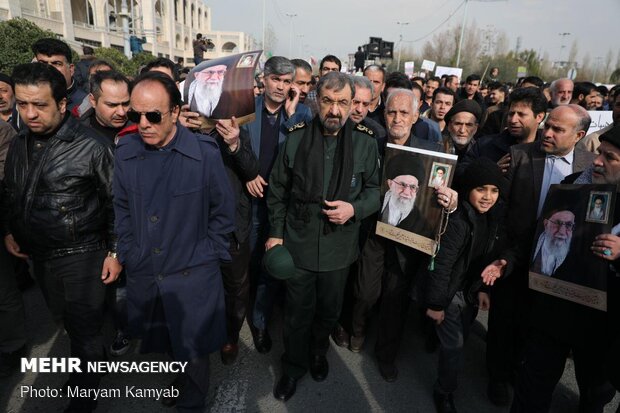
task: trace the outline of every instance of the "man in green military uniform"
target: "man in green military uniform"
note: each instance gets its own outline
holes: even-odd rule
[[[290,129],[289,135],[278,156],[270,178],[270,190],[267,201],[270,225],[270,237],[266,243],[266,250],[280,244],[289,251],[295,264],[294,274],[286,282],[287,290],[284,335],[283,375],[274,389],[274,397],[286,401],[295,393],[297,381],[309,368],[314,381],[323,381],[328,375],[328,364],[325,356],[329,346],[329,335],[339,317],[349,266],[357,259],[359,229],[361,220],[377,211],[380,205],[378,150],[371,130],[348,120],[355,91],[352,79],[346,74],[333,72],[321,78],[317,87],[319,111],[311,124],[299,124]]]

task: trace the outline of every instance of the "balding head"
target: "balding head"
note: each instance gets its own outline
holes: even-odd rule
[[[550,86],[551,99],[553,106],[565,105],[570,103],[572,97],[574,86],[573,81],[567,78],[563,78],[553,81]]]
[[[569,105],[559,106],[551,111],[545,123],[541,149],[549,155],[564,156],[571,152],[576,144],[586,133],[591,121],[590,117],[585,109],[577,105],[571,104]]]
[[[405,89],[393,89],[387,97],[385,108],[385,113],[386,127],[388,134],[389,143],[404,144],[410,135],[412,126],[418,120],[418,102],[417,98],[411,90]]]

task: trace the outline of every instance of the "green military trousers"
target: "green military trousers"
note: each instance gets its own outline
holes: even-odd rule
[[[286,300],[284,334],[284,342],[285,352],[282,358],[284,374],[294,378],[299,378],[307,372],[309,365],[310,357],[316,355],[325,355],[329,347],[329,335],[336,324],[341,311],[344,293],[349,267],[337,270],[324,272],[314,272],[296,268],[295,276],[286,281]]]

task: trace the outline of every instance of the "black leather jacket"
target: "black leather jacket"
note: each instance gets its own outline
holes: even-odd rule
[[[114,221],[111,190],[113,169],[113,154],[111,145],[90,129],[80,125],[79,121],[67,115],[61,128],[48,141],[39,162],[32,164],[28,157],[28,130],[22,131],[12,142],[7,157],[0,220],[3,235],[12,234],[22,251],[37,260],[41,260],[103,249],[115,250]]]

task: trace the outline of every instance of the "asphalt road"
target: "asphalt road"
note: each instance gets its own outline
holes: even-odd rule
[[[208,411],[220,413],[261,412],[434,412],[432,390],[436,369],[436,354],[427,354],[424,350],[424,340],[419,327],[419,321],[412,310],[397,363],[400,372],[397,382],[387,383],[381,378],[372,353],[375,332],[371,329],[363,352],[357,354],[333,345],[328,354],[330,373],[326,381],[316,384],[308,374],[299,381],[296,395],[286,403],[279,402],[272,396],[272,389],[280,373],[279,359],[282,353],[280,313],[275,314],[271,329],[275,345],[268,355],[260,355],[254,350],[250,332],[246,325],[242,330],[239,359],[231,366],[222,366],[217,353],[212,355],[211,381]],[[508,408],[496,408],[486,398],[486,375],[484,355],[485,314],[481,314],[467,343],[465,361],[455,401],[459,412],[493,413],[507,412]],[[32,386],[39,389],[59,389],[68,377],[64,373],[17,373],[11,377],[0,381],[0,412],[15,413],[54,412],[62,410],[68,402],[66,398],[33,397],[21,397],[21,386]],[[34,286],[24,294],[27,313],[27,328],[31,357],[69,357],[69,343],[66,334],[54,325],[38,288]],[[174,378],[171,374],[127,374],[116,373],[106,375],[101,381],[101,388],[123,390],[127,387],[164,389]],[[140,413],[173,412],[154,399],[125,397],[100,399],[97,412]],[[554,394],[552,412],[565,413],[577,412],[578,399],[572,364],[569,360],[563,377]],[[162,356],[137,354],[134,350],[119,360],[167,360]],[[614,413],[620,399],[618,395],[605,411]],[[106,338],[112,339],[113,332],[109,322],[106,328]]]

